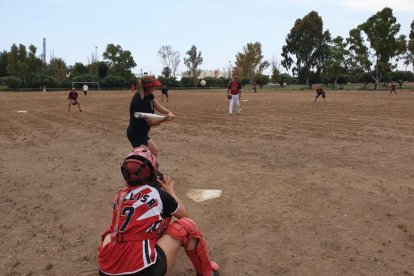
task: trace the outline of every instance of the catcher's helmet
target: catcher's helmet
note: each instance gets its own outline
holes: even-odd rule
[[[121,171],[124,178],[127,183],[132,186],[148,184],[152,185],[155,181],[157,174],[157,162],[155,156],[151,153],[149,149],[138,147],[133,150],[125,159],[121,167]]]

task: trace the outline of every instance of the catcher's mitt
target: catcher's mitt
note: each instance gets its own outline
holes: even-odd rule
[[[230,100],[232,97],[232,95],[229,95],[228,93],[227,98]]]

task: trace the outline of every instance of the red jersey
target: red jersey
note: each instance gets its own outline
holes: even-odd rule
[[[111,232],[117,223],[120,231],[118,235],[129,235],[149,233],[156,233],[160,230],[163,220],[170,217],[178,210],[179,206],[175,199],[168,193],[160,189],[146,185],[142,186],[133,186],[119,192],[114,201],[113,219],[110,228]],[[99,249],[98,259],[100,270],[109,275],[127,274],[135,273],[144,269],[156,262],[157,254],[155,247],[157,238],[150,238],[150,239],[110,243],[104,247]],[[121,197],[121,195],[125,190],[126,194],[121,206],[117,207]],[[121,208],[118,223],[117,218],[118,208]]]
[[[238,81],[235,81],[231,82],[228,88],[228,89],[232,95],[236,95],[240,93],[241,91],[241,85]]]
[[[78,93],[75,91],[70,91],[69,96],[68,94],[68,99],[75,100],[77,100],[78,96]]]
[[[322,88],[319,87],[317,88],[316,89],[317,94],[323,94],[323,92]]]

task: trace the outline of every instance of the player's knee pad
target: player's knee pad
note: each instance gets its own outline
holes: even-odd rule
[[[194,238],[198,238],[199,239],[202,234],[201,233],[197,227],[197,225],[191,219],[187,218],[180,218],[171,223],[166,227],[165,232],[167,234],[177,240],[179,240],[183,243],[184,247],[186,247],[189,241]]]
[[[197,239],[198,241],[197,247],[191,250],[186,249],[186,253],[193,265],[198,275],[206,275],[210,276],[212,271],[218,270],[218,265],[214,263],[211,263],[206,242],[204,236],[195,223],[191,219],[187,218],[181,218],[168,225],[165,231],[165,233],[169,235],[175,239],[182,241],[185,248],[190,240]]]

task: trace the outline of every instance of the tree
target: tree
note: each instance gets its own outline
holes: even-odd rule
[[[410,26],[411,26],[410,35],[409,33],[409,38],[407,46],[407,52],[405,64],[407,65],[411,64],[413,67],[414,69],[414,20],[413,20]]]
[[[180,82],[180,86],[185,87],[189,87],[194,86],[194,83],[197,83],[197,79],[196,81],[193,77],[187,77],[185,76],[181,78]]]
[[[8,76],[9,74],[7,70],[8,61],[8,57],[9,53],[5,51],[4,51],[0,53],[0,78],[3,77]]]
[[[84,63],[77,62],[71,67],[70,68],[70,77],[72,78],[81,75],[87,74],[89,72],[88,67],[83,64]]]
[[[163,46],[159,49],[158,54],[161,58],[162,59],[162,63],[164,66],[169,68],[171,73],[173,77],[175,77],[178,66],[180,62],[180,53],[177,51],[173,51],[171,45],[166,45],[168,46]]]
[[[349,83],[349,79],[347,74],[339,74],[336,79],[336,84],[339,84],[339,89],[343,89],[345,85]]]
[[[171,76],[171,71],[170,67],[164,67],[161,74],[166,78],[170,78]]]
[[[396,63],[392,64],[390,61],[404,52],[405,46],[405,36],[396,37],[400,29],[400,24],[396,23],[396,19],[393,15],[392,9],[386,7],[369,18],[366,22],[351,30],[349,39],[350,49],[355,65],[370,73],[375,83],[376,89],[380,89],[380,83],[382,76],[386,74],[396,67]],[[369,46],[365,41],[365,36]]]
[[[239,52],[236,56],[236,72],[241,78],[245,78],[249,79],[250,83],[254,83],[252,82],[255,81],[255,78],[259,78],[262,73],[270,64],[268,61],[263,61],[262,46],[260,42],[253,43],[249,43],[243,48],[243,52]]]
[[[328,43],[330,40],[330,35],[329,31],[323,32],[323,23],[322,19],[317,12],[312,11],[302,19],[297,19],[292,29],[286,38],[286,44],[282,48],[282,66],[288,71],[292,68],[293,75],[305,74],[302,78],[306,80],[306,86],[310,88],[310,80],[311,70],[315,68],[319,71],[322,66],[328,51]]]
[[[333,84],[334,88],[336,88],[338,81],[339,76],[345,74],[347,70],[347,65],[349,53],[347,49],[347,43],[341,36],[337,36],[339,37],[334,38],[329,46],[329,54],[324,64],[323,71],[323,79],[327,80]],[[342,84],[340,84],[340,89],[342,88]],[[343,76],[340,78],[343,79]]]
[[[66,64],[64,60],[60,58],[57,58],[53,57],[50,61],[49,65],[48,66],[48,70],[50,75],[63,82],[64,81],[67,79],[67,68]]]
[[[44,85],[45,85],[49,88],[54,87],[58,87],[62,84],[60,82],[57,78],[50,76],[48,76],[44,74],[39,74],[34,77],[32,81],[32,85],[35,87],[40,87]]]
[[[364,87],[365,90],[367,86],[370,82],[371,83],[375,84],[373,79],[371,73],[363,73],[359,75],[359,77],[358,82],[363,83]]]
[[[31,85],[33,85],[32,81],[35,76],[41,74],[45,74],[46,72],[46,66],[42,61],[41,59],[36,56],[37,49],[34,45],[30,45],[29,47],[29,51],[28,56],[26,60],[26,64],[28,65],[28,74],[29,80]]]
[[[109,73],[109,68],[107,63],[103,61],[98,61],[100,62],[96,62],[98,69],[97,68],[98,76],[100,79],[104,79]]]
[[[177,81],[176,77],[169,77],[169,78],[162,76],[158,76],[158,80],[163,84],[170,88],[173,87],[177,87],[179,86],[179,82]]]
[[[129,80],[128,81],[121,77],[122,76],[113,75],[109,75],[103,79],[103,85],[107,88],[113,88],[124,87],[130,85]]]
[[[186,54],[189,57],[184,57],[184,63],[187,67],[188,68],[190,73],[193,78],[193,82],[194,86],[197,84],[197,80],[201,72],[201,70],[199,70],[199,66],[203,63],[202,53],[201,52],[197,52],[197,48],[193,45],[190,50],[187,51]]]
[[[391,80],[397,82],[399,85],[400,90],[402,88],[402,84],[407,81],[411,81],[414,80],[413,75],[414,75],[412,72],[406,71],[395,71],[390,73],[390,78]]]
[[[9,88],[19,88],[21,84],[21,79],[19,77],[11,76],[8,76],[0,78],[0,86],[7,86]]]
[[[16,77],[20,78],[24,85],[28,84],[27,83],[27,79],[26,79],[28,71],[27,58],[27,53],[25,45],[19,44],[18,48],[14,43],[11,48],[10,52],[8,56],[8,61],[7,70],[10,75]]]
[[[275,83],[279,83],[280,79],[281,79],[280,66],[276,59],[273,59],[272,62],[272,72],[271,79],[270,77],[271,82]],[[282,86],[283,88],[283,84],[282,82]]]
[[[108,44],[106,50],[103,54],[103,58],[108,61],[109,70],[110,74],[122,76],[125,79],[129,79],[131,76],[131,69],[135,67],[136,64],[132,56],[130,51],[126,50],[124,51],[120,45]]]
[[[257,74],[255,78],[256,83],[258,84],[260,88],[263,88],[263,86],[269,84],[270,80],[269,76],[261,74]]]

